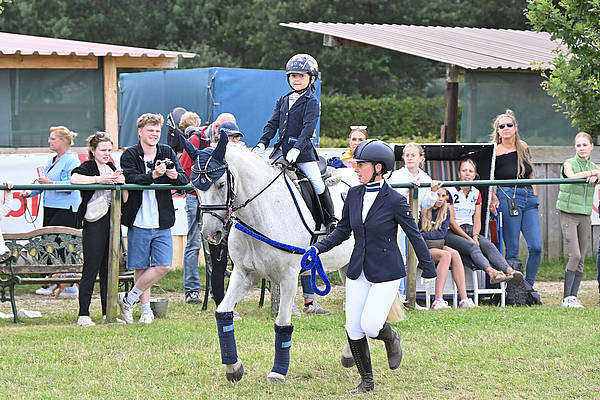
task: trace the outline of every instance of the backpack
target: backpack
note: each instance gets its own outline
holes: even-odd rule
[[[534,290],[531,284],[524,280],[516,284],[508,283],[506,289],[506,296],[505,300],[507,305],[523,306],[540,305],[542,304],[541,297],[538,292]],[[510,261],[509,264],[514,269],[522,272],[523,268],[521,263],[517,261]]]

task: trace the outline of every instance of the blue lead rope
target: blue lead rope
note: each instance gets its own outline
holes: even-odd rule
[[[315,293],[321,296],[325,296],[330,292],[331,288],[331,284],[325,271],[315,248],[311,246],[308,250],[303,256],[301,260],[301,266],[302,270],[311,270],[311,286]],[[317,287],[316,282],[316,276],[317,272],[325,284],[326,288],[322,291]]]
[[[311,270],[311,286],[315,293],[321,296],[327,295],[331,289],[331,284],[316,251],[312,246],[308,251],[299,247],[294,246],[278,242],[264,236],[250,229],[239,222],[235,222],[235,227],[239,230],[255,238],[276,248],[295,254],[303,254],[300,265],[303,271]],[[317,273],[321,278],[327,287],[322,291],[317,287],[316,280]]]

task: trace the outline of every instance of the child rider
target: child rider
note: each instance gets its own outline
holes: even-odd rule
[[[279,138],[269,159],[276,159],[282,155],[290,163],[295,163],[300,170],[307,176],[313,186],[322,206],[327,232],[333,231],[336,222],[333,205],[329,191],[322,179],[317,162],[318,156],[312,143],[311,138],[316,128],[320,111],[319,101],[314,95],[315,88],[314,84],[318,76],[318,65],[315,59],[307,54],[296,54],[286,63],[286,73],[289,84],[293,91],[281,97],[277,101],[272,117],[264,128],[262,136],[253,151],[259,154],[263,153],[265,149],[279,130]]]

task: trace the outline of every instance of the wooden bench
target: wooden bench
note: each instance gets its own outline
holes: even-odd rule
[[[80,277],[69,276],[57,277],[51,275],[62,274],[81,274],[83,266],[82,230],[60,226],[51,226],[37,229],[29,232],[4,234],[5,244],[11,250],[12,256],[0,265],[0,302],[11,301],[14,323],[18,321],[14,290],[15,285],[22,284],[48,285],[66,283],[79,283]],[[133,281],[133,274],[121,270],[119,276],[119,283],[129,283]],[[8,297],[6,293],[7,287],[9,291]]]

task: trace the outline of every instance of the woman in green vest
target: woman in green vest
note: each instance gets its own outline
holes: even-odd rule
[[[563,178],[586,178],[588,184],[561,184],[556,205],[556,209],[560,211],[560,222],[563,236],[567,244],[569,257],[564,278],[564,296],[562,302],[562,307],[583,308],[582,303],[577,299],[577,295],[583,273],[584,261],[589,244],[591,233],[591,224],[590,217],[592,209],[595,184],[600,180],[600,169],[589,159],[593,148],[592,138],[588,133],[579,132],[574,139],[576,153],[575,157],[569,159],[564,162],[561,174]]]

